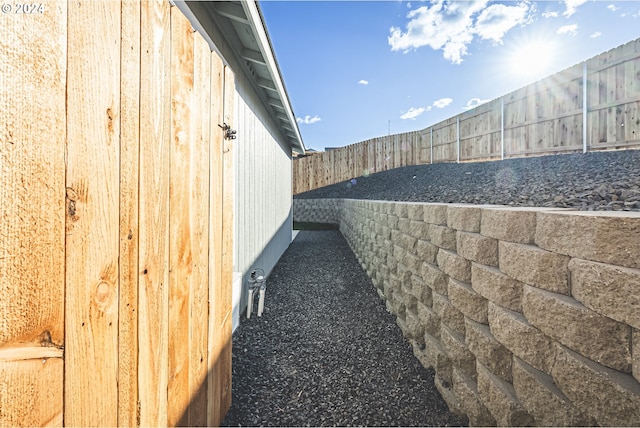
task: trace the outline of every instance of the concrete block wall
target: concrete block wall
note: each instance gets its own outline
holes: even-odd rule
[[[299,222],[310,222],[330,224],[340,224],[340,208],[342,205],[342,199],[294,199],[294,221]]]
[[[322,221],[330,211],[339,217],[342,232],[413,348],[417,359],[436,371],[436,385],[452,411],[466,415],[472,425],[640,426],[640,213],[602,213],[530,208],[353,200],[303,200],[305,221]],[[321,207],[317,218],[309,211],[311,206]],[[294,220],[301,202],[294,200]]]

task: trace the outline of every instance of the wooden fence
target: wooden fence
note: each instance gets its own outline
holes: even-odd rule
[[[217,425],[229,407],[231,394],[232,152],[218,124],[232,123],[234,76],[175,6],[165,1],[46,1],[38,14],[2,14],[0,64],[0,199],[0,426],[26,425],[115,426]]]
[[[297,159],[293,162],[294,194],[314,189],[364,175],[402,166],[443,162],[457,162],[491,160],[538,155],[640,147],[640,38],[544,79],[420,131],[381,137],[322,153]]]

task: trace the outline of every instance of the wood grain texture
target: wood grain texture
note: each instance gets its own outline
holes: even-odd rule
[[[170,62],[170,3],[160,0],[141,2],[141,64],[140,107],[140,152],[139,241],[138,352],[140,364],[138,368],[139,426],[167,425],[168,345],[169,280],[168,273],[169,247],[169,194],[171,97],[169,72]]]
[[[66,128],[65,113],[67,10],[65,3],[52,3],[46,14],[30,16],[15,14],[3,14],[0,29],[0,172],[0,295],[0,346],[28,342],[50,342],[62,347],[64,339],[64,211],[65,198],[64,157]],[[0,407],[12,405],[0,401]]]
[[[194,143],[191,126],[192,110],[194,58],[193,53],[193,33],[189,22],[176,7],[171,7],[171,106],[170,215],[169,283],[168,404],[168,425],[173,426],[178,425],[189,404],[189,335],[191,327],[191,317],[189,305],[193,278],[194,253],[192,225],[195,206],[192,205],[194,195],[193,176],[200,172],[193,169],[192,158],[198,156]]]
[[[0,128],[0,234],[0,339],[0,426],[61,426],[63,406],[63,371],[62,350],[64,343],[64,244],[65,178],[64,161],[66,130],[65,99],[67,57],[67,6],[65,2],[49,4],[46,14],[32,16],[3,14],[0,29],[0,110],[2,121]]]
[[[120,287],[118,344],[119,348],[118,369],[118,426],[135,426],[137,422],[138,390],[138,262],[139,227],[138,223],[140,131],[140,2],[133,0],[126,0],[121,3],[122,10],[121,17],[122,26],[121,43],[121,96],[120,101],[121,117],[120,164],[120,264],[119,281]]]
[[[233,244],[234,236],[233,221],[234,201],[233,140],[225,139],[223,143],[223,184],[222,207],[223,212],[222,225],[223,241],[222,246],[222,281],[218,290],[219,296],[215,303],[217,307],[216,313],[218,317],[218,344],[220,352],[217,358],[217,372],[220,385],[220,419],[219,424],[231,405],[232,379],[232,293],[233,271]],[[234,73],[229,67],[225,67],[224,74],[224,114],[225,122],[233,128],[234,121],[235,91]]]
[[[119,200],[120,68],[120,2],[69,2],[68,10],[67,153],[67,201],[65,325],[65,425],[117,425],[118,374]],[[92,31],[87,32],[87,22],[92,22]]]
[[[221,353],[220,341],[225,338],[220,334],[218,309],[219,291],[223,284],[222,268],[223,258],[223,158],[223,133],[219,126],[224,123],[223,109],[224,95],[224,66],[220,57],[214,51],[210,56],[210,83],[211,87],[210,114],[210,141],[209,174],[210,186],[209,221],[209,295],[208,302],[209,308],[208,331],[208,368],[207,391],[208,398],[207,415],[207,426],[218,426],[224,415],[221,409],[221,395],[222,387],[218,358]]]
[[[0,426],[62,426],[63,418],[63,391],[61,387],[64,366],[62,358],[42,357],[27,359],[5,361],[0,358]]]
[[[8,26],[1,26],[0,77],[0,109],[7,121],[0,129],[0,193],[6,203],[0,205],[0,310],[0,425],[150,426],[219,424],[229,407],[231,398],[231,294],[233,262],[233,147],[217,125],[234,123],[235,78],[177,8],[164,0],[142,1],[47,2],[47,13],[26,20],[16,14]],[[36,73],[23,73],[25,64]]]
[[[189,389],[190,401],[187,418],[183,421],[189,426],[207,426],[207,416],[208,336],[209,299],[209,211],[210,179],[209,174],[211,115],[210,117],[211,94],[211,53],[207,42],[197,33],[194,37],[194,91],[196,95],[192,117],[193,140],[194,144],[192,183],[194,192],[192,202],[192,225],[194,256],[192,276],[192,288],[189,301],[191,324],[189,339]]]

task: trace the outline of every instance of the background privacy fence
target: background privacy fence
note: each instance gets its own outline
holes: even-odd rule
[[[478,161],[551,154],[640,147],[640,38],[494,100],[422,130],[376,138],[338,149],[298,159],[293,162],[294,194],[314,189],[364,175],[409,165],[449,162]]]

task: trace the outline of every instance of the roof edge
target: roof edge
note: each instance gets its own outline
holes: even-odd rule
[[[269,115],[291,149],[302,153],[306,151],[284,82],[262,14],[258,4],[256,0],[209,1],[170,0],[188,18],[195,30],[199,32],[209,44],[211,50],[217,52],[226,64],[230,64],[214,41],[220,41],[228,52],[234,55],[241,65],[241,71],[250,81]],[[251,50],[248,54],[234,32],[231,36],[220,27],[212,25],[215,21],[222,23],[224,28],[230,29],[230,20],[241,21],[251,32],[260,51]],[[243,64],[247,59],[261,62],[265,65],[270,77],[272,90],[268,95],[260,89],[264,84],[264,79],[259,83]],[[276,112],[269,102],[275,99],[280,113]],[[227,7],[234,7],[230,12]]]

